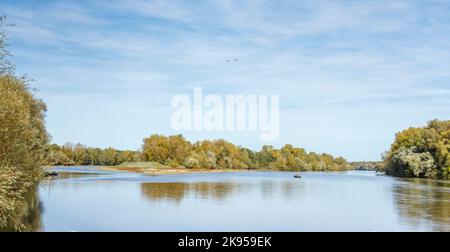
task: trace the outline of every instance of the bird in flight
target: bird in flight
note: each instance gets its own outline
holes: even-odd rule
[[[237,62],[239,60],[236,58],[232,59],[227,59],[226,62],[229,62],[233,61]]]

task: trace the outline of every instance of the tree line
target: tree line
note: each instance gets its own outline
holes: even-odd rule
[[[385,171],[387,175],[410,177],[437,178],[450,179],[450,120],[444,121],[432,120],[424,127],[411,127],[396,134],[394,143],[391,146],[390,150],[385,153],[383,158]]]
[[[382,171],[384,170],[382,161],[357,161],[355,162],[349,162],[348,165],[350,169],[355,170],[377,171]]]
[[[114,166],[126,162],[136,162],[141,160],[141,153],[137,151],[123,151],[112,148],[97,148],[87,147],[81,144],[67,143],[61,146],[54,144],[49,145],[47,149],[46,161],[46,165],[53,166],[88,165],[109,165]]]
[[[150,161],[157,162],[172,167],[183,167],[193,169],[197,168],[216,169],[266,169],[284,171],[334,171],[345,170],[348,168],[346,159],[339,157],[336,158],[328,154],[319,154],[312,152],[306,152],[305,149],[293,146],[288,144],[279,149],[275,148],[270,145],[264,145],[260,151],[253,151],[247,148],[235,145],[225,140],[206,140],[193,143],[189,142],[181,135],[165,136],[156,134],[144,139],[142,150],[142,157],[144,161]]]
[[[350,169],[347,162],[342,156],[336,158],[328,154],[307,153],[303,148],[299,148],[288,144],[279,149],[266,145],[259,151],[253,151],[247,148],[235,145],[225,140],[206,140],[193,143],[189,142],[181,135],[166,136],[155,134],[143,140],[143,145],[141,151],[123,151],[110,148],[103,149],[90,147],[80,144],[67,143],[61,146],[55,144],[49,145],[46,157],[47,165],[117,165],[127,162],[136,162],[145,161],[158,163],[166,167],[194,169],[263,169],[283,171],[337,171]]]

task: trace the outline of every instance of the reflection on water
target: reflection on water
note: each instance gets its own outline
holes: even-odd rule
[[[252,190],[261,190],[261,194],[264,198],[275,196],[273,195],[277,190],[281,193],[276,197],[281,197],[287,199],[295,197],[294,191],[300,188],[301,184],[289,181],[280,182],[276,182],[268,180],[264,180],[257,183],[247,183],[247,184],[236,182],[153,182],[142,183],[141,188],[142,194],[148,199],[155,202],[162,201],[169,201],[180,202],[184,199],[192,198],[205,199],[210,199],[220,201],[237,194],[245,194]]]
[[[54,180],[69,179],[73,179],[85,177],[90,176],[88,177],[96,176],[100,176],[100,174],[94,173],[73,172],[72,172],[62,172],[57,175],[59,176],[51,176],[44,179],[49,180]]]
[[[18,215],[19,221],[23,225],[21,229],[23,231],[36,231],[41,229],[41,214],[43,211],[43,207],[42,203],[39,198],[36,188],[34,188],[29,192],[25,196],[24,204],[19,214]]]
[[[200,198],[205,199],[209,199],[222,200],[234,190],[236,189],[237,185],[230,183],[210,183],[206,182],[188,183],[180,183],[171,182],[167,183],[142,183],[141,186],[142,193],[151,201],[161,201],[172,200],[178,202],[185,198],[190,197]]]
[[[420,179],[402,179],[380,176],[367,172],[331,173],[302,173],[302,179],[293,179],[292,173],[274,172],[255,172],[199,174],[151,177],[140,174],[101,171],[96,172],[95,168],[82,168],[72,167],[67,172],[62,168],[58,168],[61,173],[58,177],[43,180],[40,187],[29,194],[26,203],[16,218],[17,222],[22,223],[25,231],[41,230],[46,231],[450,231],[450,181],[443,181]]]
[[[404,183],[399,183],[393,186],[394,196],[394,202],[396,203],[401,219],[411,225],[417,228],[432,225],[434,231],[449,231],[450,221],[450,182],[448,181],[429,180],[415,178],[417,179],[403,179]]]
[[[19,209],[12,210],[4,214],[10,217],[8,222],[8,226],[0,229],[0,231],[37,231],[41,230],[42,223],[41,222],[41,214],[43,210],[42,203],[39,199],[36,187],[33,187],[29,192],[24,195],[24,200],[14,203],[21,206]]]

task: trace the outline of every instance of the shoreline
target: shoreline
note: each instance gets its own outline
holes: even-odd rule
[[[58,168],[59,167],[71,167],[88,168],[88,167],[106,171],[113,171],[124,172],[139,173],[151,176],[172,175],[194,174],[209,173],[219,173],[242,172],[278,172],[297,173],[312,172],[323,173],[346,172],[352,171],[354,170],[336,171],[283,171],[267,169],[198,169],[176,168],[155,168],[143,167],[121,166],[85,165],[79,165],[75,166],[45,166],[46,169]]]
[[[175,168],[167,168],[163,169],[153,168],[147,168],[125,167],[105,166],[101,166],[98,168],[103,170],[118,171],[140,173],[151,176],[170,175],[192,174],[207,173],[212,173],[235,172],[244,172],[259,171],[263,170],[247,170],[225,169],[197,169]]]

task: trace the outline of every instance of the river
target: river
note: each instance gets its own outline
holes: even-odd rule
[[[328,173],[314,172],[303,172],[300,179],[293,178],[293,173],[285,172],[237,172],[150,176],[135,173],[106,171],[91,167],[55,167],[60,173],[59,178],[45,178],[38,187],[39,214],[33,207],[34,225],[35,231],[450,231],[450,181],[396,178],[385,176],[376,176],[374,172],[358,171]]]

